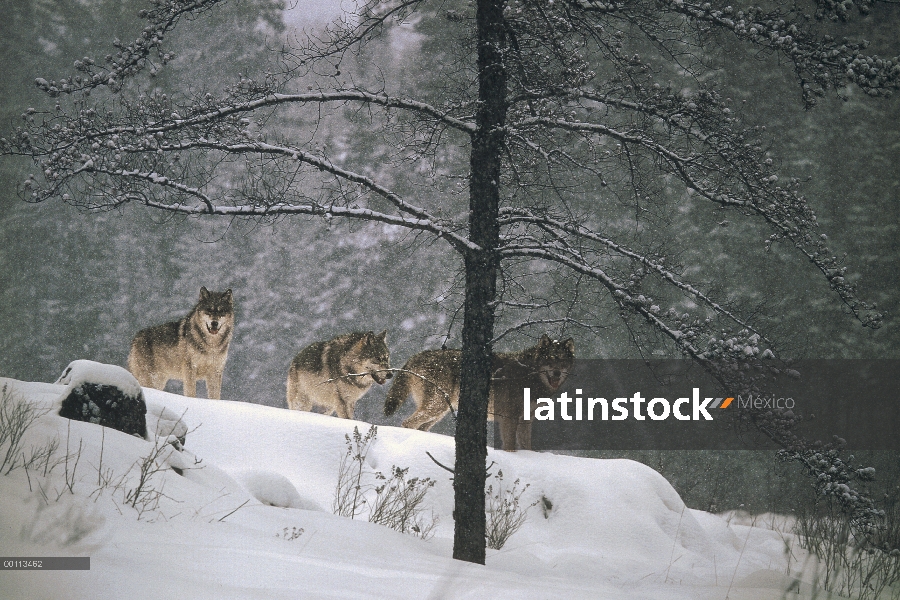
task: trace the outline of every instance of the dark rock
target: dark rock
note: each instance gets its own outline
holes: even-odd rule
[[[147,407],[142,395],[134,396],[128,395],[116,386],[98,383],[82,382],[71,389],[63,401],[59,415],[69,419],[93,423],[145,438],[147,434],[146,419]]]

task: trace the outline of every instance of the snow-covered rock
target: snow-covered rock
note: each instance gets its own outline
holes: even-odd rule
[[[119,366],[95,362],[95,361],[81,359],[73,361],[65,368],[62,374],[55,383],[69,386],[71,389],[82,383],[87,382],[106,385],[118,388],[126,395],[134,397],[142,396],[142,387],[130,372]]]
[[[56,383],[67,385],[59,400],[59,415],[69,419],[92,423],[142,437],[146,437],[147,433],[146,413],[147,409],[141,388],[136,379],[126,370],[117,366],[98,363],[86,360],[76,360],[69,364]]]

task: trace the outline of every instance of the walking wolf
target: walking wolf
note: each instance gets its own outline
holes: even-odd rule
[[[503,450],[515,451],[517,444],[523,449],[531,449],[531,421],[524,421],[522,408],[523,388],[531,387],[533,399],[549,394],[561,386],[571,370],[574,360],[574,340],[570,338],[564,341],[552,340],[544,334],[536,345],[515,353],[499,353],[494,355],[488,420],[499,420]],[[384,409],[386,415],[394,414],[411,393],[418,409],[403,422],[403,426],[428,431],[449,412],[451,406],[458,408],[461,351],[454,349],[424,351],[411,357],[395,380],[387,396]]]
[[[315,342],[303,350],[292,360],[287,380],[287,404],[290,409],[310,411],[314,405],[324,407],[329,415],[336,412],[339,418],[353,419],[355,403],[376,383],[381,385],[392,376],[389,364],[389,353],[386,343],[386,331],[376,334],[370,331],[345,334],[326,342]]]

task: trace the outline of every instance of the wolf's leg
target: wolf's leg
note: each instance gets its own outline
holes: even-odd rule
[[[313,410],[314,403],[311,397],[302,392],[300,392],[298,397],[295,400],[293,409],[310,412]]]
[[[162,377],[161,376],[139,360],[133,356],[134,350],[128,359],[129,369],[141,387],[147,387],[157,389],[163,389],[167,380],[163,380],[161,386],[158,380]]]
[[[145,387],[150,387],[159,390],[163,390],[165,386],[168,381],[168,377],[157,373],[151,373],[149,379],[147,386],[141,381],[141,385]]]
[[[196,376],[197,378],[196,370],[190,365],[186,365],[183,370],[182,380],[183,384],[183,395],[189,397],[196,397]]]
[[[410,417],[403,421],[402,426],[406,428],[417,429],[425,431],[429,431],[433,425],[437,423],[450,410],[446,410],[436,415],[423,406],[417,409]]]
[[[501,446],[504,451],[516,452],[516,442],[517,420],[516,418],[503,415],[497,416],[500,424]]]
[[[287,397],[288,408],[292,410],[311,411],[313,407],[313,401],[300,386],[292,385],[289,381]]]
[[[518,420],[517,434],[519,445],[523,450],[532,450],[531,441],[532,425],[531,421]]]
[[[343,403],[339,403],[335,408],[335,411],[338,417],[344,419],[353,419],[353,406],[348,406]]]
[[[420,411],[417,411],[401,423],[404,428],[417,429],[428,421],[427,415]]]
[[[286,403],[289,410],[300,410],[299,406],[299,391],[293,381],[293,370],[290,370],[286,383]]]
[[[338,388],[336,393],[337,397],[337,401],[334,406],[334,409],[338,417],[344,419],[353,419],[354,415],[354,403],[348,399],[347,400]]]
[[[207,394],[210,399],[221,399],[221,387],[223,375],[222,371],[215,371],[207,376],[206,380],[207,388]]]
[[[447,413],[444,413],[435,418],[432,419],[420,425],[418,429],[422,431],[430,431],[432,427],[438,423]]]

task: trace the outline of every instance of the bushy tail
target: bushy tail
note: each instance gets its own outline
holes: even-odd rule
[[[411,392],[410,383],[410,375],[405,372],[400,372],[394,379],[385,401],[384,410],[384,414],[388,416],[393,415],[404,403]]]

